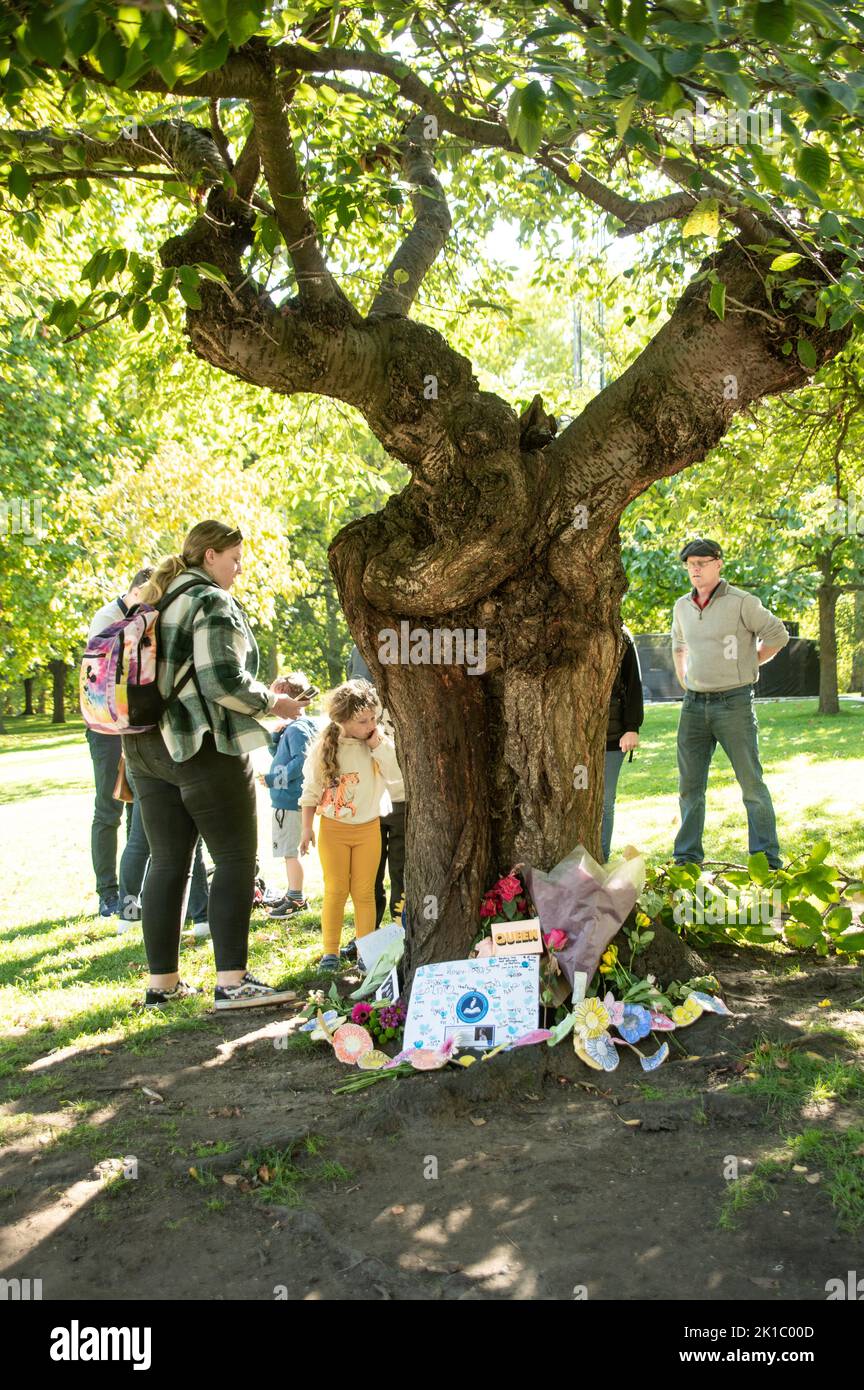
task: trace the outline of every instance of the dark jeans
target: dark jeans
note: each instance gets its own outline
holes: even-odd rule
[[[686,691],[682,705],[677,738],[681,824],[674,846],[675,861],[701,863],[704,858],[702,840],[705,815],[705,798],[710,764],[718,743],[726,752],[740,787],[747,814],[750,854],[764,852],[771,867],[779,867],[781,862],[773,804],[764,780],[758,749],[758,727],[754,705],[753,687],[749,685],[722,692],[701,693]]]
[[[217,971],[245,970],[247,962],[249,923],[253,900],[257,841],[256,803],[253,773],[248,757],[218,753],[208,733],[199,751],[185,763],[172,760],[158,730],[122,738],[152,856],[142,895],[142,927],[149,968],[153,975],[171,974],[177,971],[185,894],[197,838],[201,834],[215,865],[210,891],[209,920]]]
[[[605,757],[604,798],[602,827],[601,831],[602,861],[608,863],[614,825],[614,813],[618,782],[625,755],[621,749],[606,749]]]
[[[144,829],[140,803],[137,797],[132,806],[132,816],[126,844],[120,862],[120,916],[129,921],[137,921],[140,916],[140,898],[150,859],[150,849]],[[208,909],[208,886],[202,851],[202,844],[200,836],[196,843],[186,914],[194,923],[207,921]],[[134,783],[127,766],[127,778],[134,791]]]
[[[88,729],[86,735],[93,767],[96,794],[91,832],[91,852],[97,891],[100,897],[115,896],[119,893],[117,870],[118,832],[123,816],[124,803],[114,798],[113,793],[118,771],[121,751],[121,738],[115,735],[101,734]],[[127,808],[127,835],[131,825],[131,804]]]
[[[390,887],[390,910],[392,919],[397,920],[394,908],[404,901],[405,830],[405,802],[394,804],[391,813],[380,818],[381,842],[381,855],[375,883],[376,929],[381,925],[386,905],[386,895],[384,886],[385,868],[389,865]]]

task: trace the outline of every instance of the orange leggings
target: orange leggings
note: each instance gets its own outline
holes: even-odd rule
[[[324,879],[324,895],[322,913],[323,948],[325,954],[337,955],[339,951],[345,904],[349,893],[354,904],[356,937],[363,937],[374,930],[376,917],[374,890],[381,851],[380,818],[356,825],[323,816],[319,820],[318,850]]]

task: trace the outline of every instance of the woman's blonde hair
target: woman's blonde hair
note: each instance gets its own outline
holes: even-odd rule
[[[141,589],[141,601],[152,604],[157,603],[174,580],[187,569],[202,566],[207,550],[211,548],[220,553],[242,542],[242,532],[219,521],[207,520],[195,525],[185,538],[180,555],[170,555],[162,559],[153,570],[149,580]]]
[[[352,719],[365,710],[372,709],[378,712],[379,704],[376,688],[366,679],[357,678],[348,681],[328,693],[323,700],[325,710],[330,718],[330,722],[315,741],[312,750],[318,761],[318,768],[325,787],[338,780],[339,775],[338,752],[338,742],[341,732],[340,725]]]

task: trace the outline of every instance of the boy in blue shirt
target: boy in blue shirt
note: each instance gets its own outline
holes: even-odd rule
[[[288,888],[287,895],[271,908],[270,918],[285,919],[309,907],[303,895],[303,870],[299,857],[302,817],[298,802],[302,787],[302,768],[310,745],[319,732],[317,721],[305,714],[301,714],[281,728],[274,736],[274,755],[270,771],[263,777],[271,796],[273,857],[285,859]],[[311,685],[304,673],[294,671],[278,682],[280,692],[296,698]]]

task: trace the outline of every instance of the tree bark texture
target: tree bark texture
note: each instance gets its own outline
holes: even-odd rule
[[[820,668],[819,713],[834,715],[839,713],[837,655],[836,608],[839,591],[831,581],[830,560],[822,565],[823,578],[818,590]]]
[[[65,705],[65,688],[67,668],[66,663],[60,660],[51,660],[48,664],[52,679],[52,698],[53,702],[52,717],[52,724],[58,724],[66,722]]]
[[[33,703],[33,688],[34,682],[32,677],[23,679],[24,697],[24,710],[23,712],[25,716],[32,716],[34,712]]]

